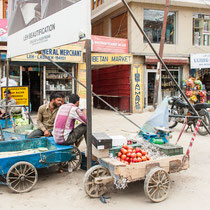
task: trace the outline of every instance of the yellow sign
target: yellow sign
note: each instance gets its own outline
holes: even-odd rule
[[[16,104],[18,105],[22,105],[29,106],[29,92],[28,87],[24,86],[22,87],[8,87],[8,88],[11,92],[11,97],[16,100]],[[5,98],[4,94],[3,94],[6,89],[6,87],[2,87],[2,98]]]
[[[63,62],[78,63],[82,63],[83,61],[83,55],[84,47],[81,45],[67,45],[59,47],[56,48],[43,50],[43,52],[44,54],[55,62]],[[45,59],[42,54],[34,53],[30,54],[28,54],[12,58],[11,61],[17,61],[36,62],[49,62],[49,60]]]
[[[96,53],[92,53],[91,56],[91,64],[94,65],[119,65],[128,64],[132,64],[133,60],[133,56],[130,54],[104,54]]]
[[[78,80],[83,84],[86,86],[86,65],[84,62],[83,64],[79,64],[78,71]],[[85,88],[79,84],[78,85],[78,94],[80,97],[81,98],[86,99],[86,88]]]
[[[143,78],[143,65],[141,64],[134,64],[132,70],[132,111],[135,112],[142,112],[144,107],[144,99]]]

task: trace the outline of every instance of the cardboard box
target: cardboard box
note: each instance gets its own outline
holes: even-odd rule
[[[93,155],[98,158],[102,158],[109,157],[109,149],[105,149],[101,150],[96,149],[96,148],[93,144],[92,146],[92,155]]]
[[[96,149],[101,150],[105,149],[112,148],[112,140],[110,136],[109,137],[106,133],[100,132],[102,133],[93,133],[92,136],[93,136],[92,143],[96,148]]]
[[[127,140],[126,137],[125,137],[121,135],[118,135],[114,136],[110,136],[112,139],[112,147],[117,146],[123,146],[123,144],[127,144]]]

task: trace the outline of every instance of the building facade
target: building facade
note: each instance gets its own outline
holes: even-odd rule
[[[210,2],[206,1],[192,0],[170,0],[169,11],[167,21],[163,59],[171,72],[179,84],[182,85],[182,80],[189,77],[191,73],[190,58],[190,54],[206,54],[210,53]],[[129,53],[133,54],[133,64],[138,64],[143,66],[143,71],[144,75],[143,79],[144,87],[144,106],[152,104],[155,80],[155,76],[157,71],[157,60],[154,54],[124,6],[121,0],[102,0],[104,1],[95,0],[92,9],[92,33],[95,35],[107,36],[128,39],[129,43]],[[159,51],[163,19],[166,0],[127,0],[131,9],[140,25],[143,29],[152,43],[157,52]],[[161,77],[162,97],[167,95],[171,96],[179,93],[163,68]],[[207,71],[207,76],[209,77],[208,69]]]

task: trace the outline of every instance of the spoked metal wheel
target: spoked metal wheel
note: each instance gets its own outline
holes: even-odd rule
[[[151,201],[156,202],[160,202],[166,199],[168,195],[170,188],[171,183],[170,178],[168,174],[165,170],[158,167],[155,167],[157,168],[153,168],[147,175],[144,184],[144,189],[145,193]]]
[[[173,128],[177,126],[176,125],[179,123],[176,121],[176,117],[169,117],[168,122],[169,120],[169,128]],[[177,115],[177,111],[175,111],[175,110],[170,108],[169,111],[169,115]]]
[[[59,168],[65,171],[71,172],[74,171],[80,167],[82,159],[82,156],[80,151],[77,147],[73,146],[71,147],[73,147],[72,152],[73,158],[72,160],[61,163],[60,162]]]
[[[19,162],[15,164],[9,169],[9,170],[7,174],[6,181],[9,188],[13,191],[18,193],[22,193],[30,191],[36,183],[38,179],[38,174],[36,168],[31,164],[27,162]]]
[[[200,117],[201,117],[203,121],[201,121],[201,123],[199,127],[198,128],[198,133],[203,136],[208,135],[208,132],[204,126],[204,122],[206,126],[210,131],[210,117],[209,113],[205,110],[203,109],[198,112]],[[194,127],[196,127],[196,123],[198,122],[195,122],[194,125]]]
[[[83,183],[85,192],[86,192],[89,197],[96,198],[101,196],[106,193],[108,189],[107,186],[109,184],[114,181],[108,169],[98,165],[95,166],[91,167],[86,173],[84,177]]]

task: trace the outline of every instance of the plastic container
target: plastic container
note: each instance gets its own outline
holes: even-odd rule
[[[181,146],[168,143],[166,144],[161,144],[163,145],[156,144],[152,144],[157,147],[158,147],[160,151],[164,152],[167,156],[179,155],[183,154],[183,147],[181,147]]]

